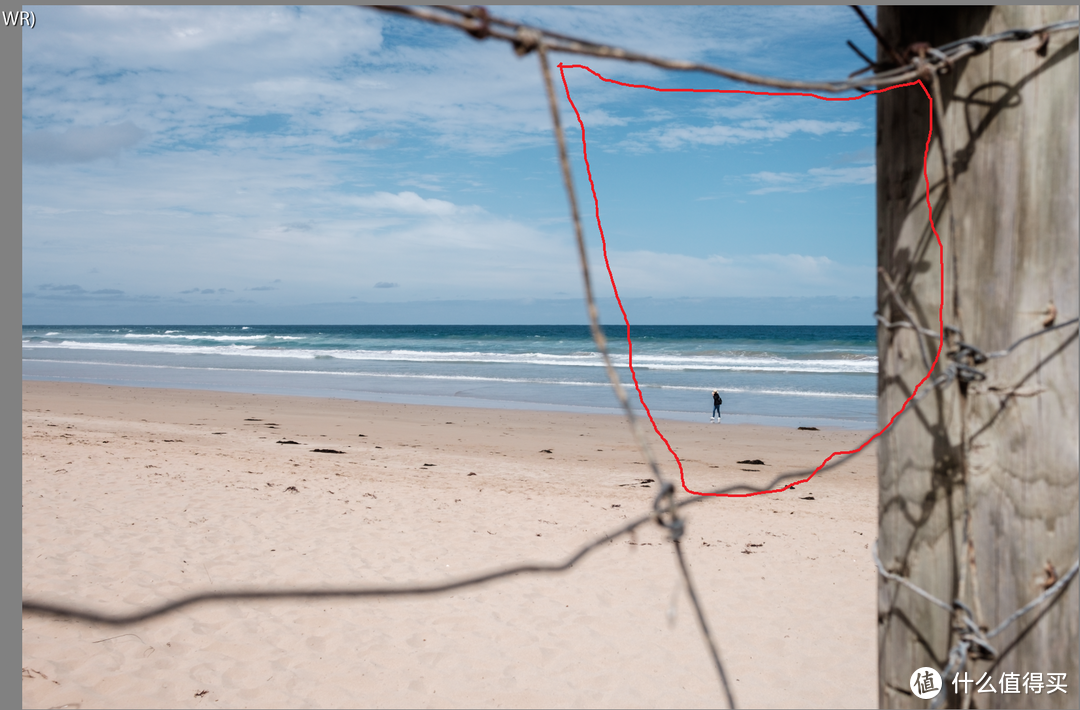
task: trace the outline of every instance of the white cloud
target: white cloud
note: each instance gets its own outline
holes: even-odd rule
[[[621,294],[628,297],[693,297],[746,296],[750,297],[850,296],[872,296],[874,267],[870,266],[855,266],[840,264],[826,257],[795,254],[764,254],[728,257],[717,255],[702,257],[646,251],[612,252],[610,258],[616,283]]]
[[[473,214],[482,212],[481,208],[474,206],[468,206],[462,207],[448,201],[431,198],[426,199],[411,191],[407,191],[396,194],[377,192],[372,195],[352,198],[351,202],[356,205],[375,212],[388,212],[415,215],[427,215],[443,217],[464,214]]]
[[[765,171],[745,176],[749,180],[764,186],[753,190],[748,194],[759,195],[780,192],[804,192],[842,185],[861,185],[874,184],[876,180],[876,165],[839,168],[814,168],[802,173],[781,173]]]
[[[595,127],[626,126],[630,120],[624,117],[614,116],[601,109],[594,109],[596,110],[581,111],[581,118],[586,128]]]
[[[806,66],[806,54],[796,63],[785,62],[784,47],[840,28],[857,39],[868,34],[855,14],[844,6],[679,6],[676,12],[672,6],[597,5],[593,6],[544,6],[498,7],[498,16],[541,25],[550,29],[582,38],[595,40],[657,56],[714,62],[748,71],[778,75],[791,75],[821,69]],[[611,62],[608,66],[620,66],[624,74],[634,76],[672,76],[649,66]],[[571,57],[566,63],[584,63],[600,67],[602,59]],[[845,60],[849,50],[844,46]]]
[[[78,69],[92,68],[100,76],[119,69],[130,71],[170,71],[207,77],[227,75],[271,75],[325,64],[327,59],[374,51],[381,46],[382,16],[348,7],[143,6],[90,6],[67,8],[43,7],[37,13],[49,23],[47,32],[26,38],[31,60]],[[92,63],[84,61],[88,56],[98,60]]]
[[[68,210],[51,212],[30,202],[28,212],[38,215],[25,231],[25,281],[37,284],[79,284],[81,290],[120,289],[134,297],[157,296],[168,298],[197,284],[214,286],[215,295],[225,288],[243,292],[263,303],[295,304],[296,299],[334,301],[361,293],[363,299],[406,301],[439,298],[551,298],[560,292],[577,293],[580,287],[575,251],[564,223],[543,228],[450,200],[425,197],[410,191],[350,195],[334,189],[333,165],[314,158],[286,161],[261,155],[216,162],[196,152],[129,167],[128,190],[113,190],[108,176],[124,170],[105,162],[57,176],[40,167],[27,168],[27,181],[38,198],[61,194]],[[847,267],[824,257],[799,255],[717,256],[702,258],[669,253],[611,251],[611,260],[621,292],[629,296],[745,296],[859,295],[874,283],[872,267]],[[51,179],[54,192],[42,193],[37,186],[41,179]],[[603,264],[593,262],[599,290],[603,285]],[[376,283],[396,283],[394,288],[371,288]],[[88,277],[88,263],[102,272]],[[198,205],[199,210],[177,209],[177,205]]]
[[[196,284],[215,289],[199,299],[221,298],[228,288],[269,304],[375,295],[385,299],[546,297],[579,291],[579,276],[559,193],[548,111],[535,56],[518,59],[502,44],[353,7],[50,7],[35,8],[40,22],[23,40],[24,192],[24,273],[28,283],[80,284],[88,294],[171,298]],[[792,39],[843,25],[844,8],[612,7],[542,7],[500,7],[499,14],[657,54],[725,63],[738,68],[790,75],[790,68],[827,73],[828,67],[783,64],[776,49]],[[642,106],[641,93],[606,85],[579,71],[566,73],[573,90],[592,82],[580,101],[586,128],[654,127],[638,135],[650,150],[850,133],[857,122],[814,121],[815,116],[782,114],[764,98],[732,107],[706,103],[694,117],[663,106]],[[846,278],[845,268],[833,263],[685,257],[615,253],[629,289],[657,295],[765,290],[772,273],[778,290],[821,289],[820,274]],[[712,79],[589,58],[579,60],[619,80],[692,87]],[[754,182],[760,188],[842,184],[856,175],[808,172],[804,177]],[[658,125],[697,117],[714,125]],[[270,130],[252,127],[271,114],[280,117]],[[551,190],[531,184],[519,180],[550,179]],[[573,114],[563,105],[565,125],[576,128]],[[39,290],[37,298],[76,292]],[[476,192],[460,196],[462,184]]]
[[[863,127],[856,121],[828,121],[809,119],[779,120],[764,119],[754,119],[735,124],[717,124],[709,126],[681,126],[657,127],[645,132],[633,133],[620,145],[630,150],[643,151],[655,148],[673,150],[700,145],[716,146],[741,144],[756,141],[773,141],[785,139],[799,133],[819,136],[831,133],[850,133]]]
[[[296,299],[333,300],[355,295],[359,283],[364,285],[364,299],[413,300],[428,298],[550,297],[557,291],[574,291],[578,278],[568,232],[563,227],[555,233],[492,214],[474,205],[423,197],[411,191],[350,195],[335,187],[339,165],[312,157],[245,156],[216,159],[203,153],[186,153],[128,165],[92,164],[58,175],[41,166],[26,167],[28,210],[35,217],[24,231],[25,278],[31,283],[78,284],[87,291],[116,287],[129,293],[171,296],[199,284],[244,291],[264,303],[296,303]],[[397,288],[372,290],[371,283],[399,283]],[[66,210],[48,210],[52,201],[62,201]],[[114,189],[118,175],[127,183],[124,190]],[[99,268],[100,274],[87,276],[88,264]],[[276,277],[285,283],[264,286]]]
[[[147,132],[139,128],[129,121],[118,125],[74,128],[59,132],[39,131],[26,134],[23,138],[23,159],[33,162],[54,163],[86,162],[105,157],[117,157],[123,149],[134,146],[146,136]]]
[[[458,32],[354,7],[250,7],[56,6],[40,8],[49,31],[28,34],[24,42],[24,111],[29,129],[45,130],[132,122],[153,134],[159,145],[222,140],[212,132],[234,123],[237,116],[290,113],[292,145],[353,145],[357,132],[405,130],[429,134],[444,148],[492,156],[550,143],[550,124],[534,56],[517,59],[500,42],[477,42]],[[848,16],[838,8],[786,8],[682,7],[583,7],[504,7],[500,14],[654,53],[693,59],[724,59],[738,67],[791,36],[807,36]],[[637,100],[618,87],[595,87],[585,126],[624,126],[629,118],[606,102],[624,106]],[[649,67],[587,58],[568,60],[584,62],[619,79],[644,80],[681,78]],[[577,124],[564,106],[564,118],[571,129]],[[394,42],[384,39],[388,25],[394,28]]]

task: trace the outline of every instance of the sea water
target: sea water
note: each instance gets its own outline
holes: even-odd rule
[[[23,379],[330,397],[418,404],[615,413],[619,406],[587,326],[237,326],[23,327]],[[629,368],[631,358],[643,399],[655,417],[707,422],[712,409],[712,389],[721,392],[723,422],[871,429],[876,421],[877,358],[875,326],[642,326],[624,327],[607,326],[605,330],[618,376],[637,411],[643,411]]]

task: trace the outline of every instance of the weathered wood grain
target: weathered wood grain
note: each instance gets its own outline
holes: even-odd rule
[[[951,385],[926,397],[885,436],[879,448],[880,556],[884,565],[943,600],[960,599],[973,609],[980,624],[991,628],[1042,591],[1049,563],[1059,575],[1077,559],[1080,537],[1078,514],[1078,347],[1076,328],[1065,328],[1024,343],[1009,356],[978,365],[986,380]],[[1041,330],[1053,303],[1058,322],[1077,316],[1080,237],[1079,77],[1076,33],[1055,34],[1040,52],[1041,38],[1002,44],[961,62],[940,83],[941,100],[927,166],[935,224],[944,246],[944,323],[961,328],[964,340],[986,351],[1000,350],[1024,335]],[[922,169],[931,107],[925,93],[918,87],[887,92],[878,98],[878,260],[922,325],[937,331],[941,270],[937,241],[929,225]],[[971,661],[966,671],[976,679],[990,671],[996,688],[1003,672],[1068,673],[1069,694],[970,694],[976,707],[1075,707],[1080,687],[1079,581],[1043,615],[1034,610],[992,641],[999,659]],[[879,699],[882,707],[927,707],[909,691],[909,676],[919,666],[943,667],[957,637],[949,613],[886,580],[879,580]],[[1077,6],[880,8],[878,18],[883,35],[900,49],[922,40],[934,46],[959,38],[1077,17]],[[879,415],[884,425],[927,371],[914,330],[879,328]],[[891,322],[905,319],[883,283],[879,284],[879,312]],[[949,195],[940,144],[942,137],[953,173],[955,196]],[[950,361],[943,355],[935,373],[942,374]],[[925,337],[925,347],[933,354],[938,342]]]

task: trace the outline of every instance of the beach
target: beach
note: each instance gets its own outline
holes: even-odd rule
[[[23,376],[28,379],[156,388],[199,389],[432,405],[616,414],[621,412],[587,326],[276,326],[23,326]],[[609,326],[605,328],[614,365],[635,408],[642,413],[633,385],[635,375],[648,406],[656,417],[696,422],[712,406],[711,389],[720,389],[727,423],[869,429],[876,423],[877,372],[876,329],[872,326],[635,326],[631,329]],[[635,374],[629,371],[631,333]]]
[[[62,382],[23,381],[23,597],[122,614],[204,590],[430,583],[520,562],[558,562],[595,536],[649,510],[657,489],[621,418],[610,414],[439,406],[185,389],[159,389]],[[426,597],[205,603],[122,628],[26,615],[23,619],[23,702],[25,707],[722,707],[725,701],[663,530],[649,523],[637,535],[608,542],[561,574],[520,576]],[[738,703],[746,707],[867,707],[877,704],[876,579],[870,551],[877,529],[876,458],[871,444],[867,452],[788,491],[764,496],[710,500],[685,509],[684,551]],[[660,427],[684,462],[687,486],[701,491],[741,481],[762,485],[784,470],[816,467],[830,452],[856,447],[870,432],[841,428],[812,431],[747,424],[712,424],[664,419]],[[666,477],[679,472],[659,437],[649,436]]]

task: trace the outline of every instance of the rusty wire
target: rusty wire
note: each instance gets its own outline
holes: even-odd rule
[[[484,7],[431,6],[419,7],[375,5],[366,7],[386,13],[408,16],[431,23],[457,28],[479,40],[494,39],[509,42],[520,56],[542,46],[549,52],[560,52],[647,64],[674,71],[700,72],[747,84],[783,89],[838,93],[870,86],[882,88],[925,78],[930,72],[947,72],[958,60],[983,52],[998,42],[1021,41],[1040,35],[1076,29],[1080,24],[1077,20],[1062,21],[1029,29],[1013,29],[987,36],[974,36],[926,50],[926,57],[915,56],[901,66],[890,68],[866,77],[819,81],[790,80],[757,75],[709,64],[663,58],[571,36],[494,16]]]
[[[722,689],[731,708],[736,707],[718,650],[692,582],[680,545],[685,526],[678,514],[678,508],[674,503],[674,485],[666,480],[652,453],[639,419],[635,415],[611,360],[605,336],[601,327],[593,291],[586,247],[559,110],[546,49],[542,42],[538,42],[536,48],[550,110],[557,151],[577,246],[591,333],[598,351],[602,357],[611,386],[623,410],[634,440],[656,478],[659,490],[653,504],[653,513],[657,523],[668,529],[680,570],[700,628],[714,662]]]

